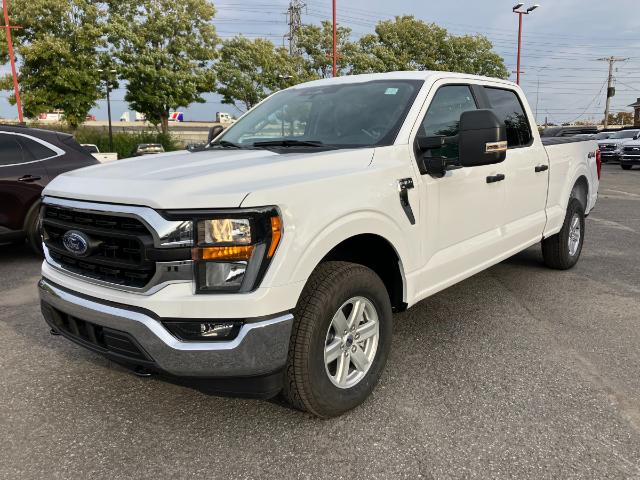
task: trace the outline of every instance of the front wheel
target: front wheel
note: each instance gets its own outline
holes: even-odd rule
[[[339,415],[361,404],[369,395],[377,383],[385,365],[390,350],[392,333],[392,314],[389,296],[381,279],[370,269],[357,264],[331,261],[320,264],[309,279],[294,312],[294,323],[285,375],[284,396],[296,408],[307,411],[319,417],[331,417]]]
[[[33,252],[42,257],[44,254],[42,244],[41,220],[39,213],[39,207],[31,210],[32,211],[26,224],[26,232],[27,242],[33,251]]]
[[[563,270],[570,269],[578,262],[584,242],[585,226],[585,217],[584,208],[581,203],[577,198],[570,198],[563,226],[559,233],[543,240],[542,243],[542,251],[545,264],[551,268]]]

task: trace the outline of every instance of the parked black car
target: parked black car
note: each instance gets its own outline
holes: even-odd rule
[[[33,249],[39,253],[41,244],[38,223],[38,217],[41,193],[45,186],[60,173],[100,163],[77,143],[71,135],[54,131],[8,126],[0,126],[0,243],[11,242],[22,242],[26,238]]]

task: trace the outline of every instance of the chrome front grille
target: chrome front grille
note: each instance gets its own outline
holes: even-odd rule
[[[121,207],[125,212],[117,212],[118,206],[45,198],[41,213],[46,260],[53,266],[70,274],[84,278],[94,283],[139,293],[151,293],[165,283],[192,281],[192,263],[190,259],[190,240],[167,242],[167,233],[184,227],[184,222],[167,221],[154,211],[145,207]],[[83,246],[87,246],[86,251],[76,251],[68,246],[68,235],[81,236]]]
[[[65,208],[46,205],[43,211],[43,229],[45,236],[45,243],[52,258],[66,269],[75,273],[112,284],[140,288],[145,287],[153,277],[156,271],[156,263],[148,259],[147,250],[153,248],[153,237],[144,224],[136,219],[76,211]],[[87,256],[76,256],[65,248],[62,237],[69,231],[78,231],[86,235],[95,245]]]

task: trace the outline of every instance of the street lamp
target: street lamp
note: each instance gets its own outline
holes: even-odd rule
[[[518,44],[517,61],[517,66],[516,73],[517,75],[516,82],[519,86],[520,82],[520,69],[521,55],[522,33],[522,16],[527,15],[531,13],[541,5],[535,4],[523,11],[521,9],[525,3],[518,3],[511,9],[514,13],[518,14],[519,18]]]
[[[105,74],[104,80],[106,84],[106,95],[108,111],[108,120],[109,142],[109,148],[110,152],[113,152],[113,142],[112,121],[110,100],[111,82],[111,75],[114,75],[118,72],[114,69],[108,70],[98,69],[97,71],[101,74]]]

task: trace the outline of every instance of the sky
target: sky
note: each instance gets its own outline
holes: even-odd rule
[[[612,56],[628,59],[615,64],[616,96],[612,99],[611,112],[632,111],[627,106],[640,97],[640,2],[636,0],[540,0],[541,7],[523,18],[522,85],[540,124],[546,120],[553,123],[603,119],[608,63],[597,59]],[[511,10],[515,2],[507,0],[395,0],[391,2],[382,0],[338,0],[338,22],[352,28],[354,39],[372,31],[377,21],[392,18],[396,15],[408,14],[446,28],[453,34],[483,34],[493,42],[495,51],[503,57],[509,71],[515,71],[517,42],[517,16]],[[239,34],[249,37],[266,37],[280,45],[288,29],[285,15],[289,0],[213,0],[218,12],[214,21],[219,35],[223,40]],[[238,112],[233,106],[223,105],[215,94],[206,95],[206,103],[193,105],[183,110],[187,120],[213,120],[217,111]],[[302,23],[315,24],[331,17],[331,0],[307,0]],[[117,119],[128,107],[124,100],[124,91],[115,91],[112,96],[113,117]],[[0,117],[15,118],[16,112],[6,101],[7,91],[0,94]],[[100,119],[106,119],[106,103],[101,101],[92,112]],[[3,66],[0,71],[8,71],[8,66]],[[528,1],[525,8],[535,3]]]

